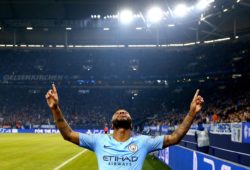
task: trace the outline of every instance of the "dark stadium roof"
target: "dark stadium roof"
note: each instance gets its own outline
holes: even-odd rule
[[[121,8],[126,7],[130,7],[136,10],[143,10],[153,4],[158,4],[164,8],[173,8],[173,6],[181,2],[185,2],[185,1],[181,0],[154,0],[156,1],[148,0],[0,0],[0,18],[3,19],[84,19],[88,17],[92,14],[97,13],[103,15],[112,14],[116,13]],[[234,3],[238,0],[216,0],[215,3],[226,6]],[[240,5],[250,7],[249,0],[241,0]],[[195,4],[198,0],[188,0],[186,3],[190,5]],[[242,12],[246,12],[250,13],[248,8],[241,8]]]
[[[235,38],[235,36],[248,37],[250,32],[250,0],[215,0],[210,8],[203,12],[204,20],[200,20],[202,13],[193,13],[184,19],[167,18],[160,25],[148,27],[146,21],[138,21],[130,26],[124,27],[113,21],[112,22],[104,21],[103,17],[107,15],[115,15],[121,9],[125,7],[130,7],[136,13],[140,13],[144,16],[148,8],[154,4],[160,5],[165,11],[171,12],[176,4],[186,1],[174,0],[159,0],[155,1],[149,0],[87,0],[0,0],[0,44],[130,44],[156,44],[201,41],[228,37]],[[91,19],[91,15],[100,15],[100,20]],[[198,2],[196,0],[190,0],[187,5],[192,5]],[[25,28],[29,26],[33,27],[33,31],[27,31]],[[111,31],[103,31],[103,27],[109,27]],[[168,24],[175,24],[175,28],[169,28]],[[134,29],[139,26],[144,29],[140,31]],[[70,31],[65,31],[66,26],[73,29]]]

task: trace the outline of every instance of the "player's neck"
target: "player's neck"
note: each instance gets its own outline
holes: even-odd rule
[[[129,129],[120,128],[118,129],[114,129],[113,138],[119,142],[124,142],[130,138],[131,136],[131,130]]]

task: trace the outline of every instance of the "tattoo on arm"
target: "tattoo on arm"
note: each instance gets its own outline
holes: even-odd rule
[[[70,138],[72,130],[64,118],[62,114],[60,109],[59,108],[55,110],[52,110],[52,111],[56,125],[64,139],[70,141],[71,141],[71,138]]]
[[[64,139],[68,140],[72,139],[70,137],[70,133],[73,131],[71,129],[68,125],[68,124],[65,125],[61,127],[57,127],[59,128],[59,130],[64,138]]]
[[[59,127],[59,130],[64,133],[70,133],[72,131],[70,127],[67,125],[63,125],[65,126]]]
[[[64,118],[61,118],[57,119],[57,121],[58,123],[63,122],[65,122]]]
[[[66,140],[67,137],[67,140],[69,135],[70,137],[70,132],[71,134],[72,130],[67,123],[68,122],[63,121],[63,122],[59,124],[58,122],[57,125],[57,126],[60,131],[62,135]]]
[[[194,117],[193,117],[188,114],[187,114],[183,121],[179,126],[171,135],[167,136],[165,136],[164,141],[164,148],[174,144],[180,143],[179,142],[185,135],[189,129],[192,124]]]

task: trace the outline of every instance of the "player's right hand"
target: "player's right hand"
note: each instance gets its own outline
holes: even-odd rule
[[[51,110],[52,109],[57,108],[59,103],[59,99],[58,97],[57,90],[54,83],[52,85],[52,89],[49,90],[45,96],[47,103]]]

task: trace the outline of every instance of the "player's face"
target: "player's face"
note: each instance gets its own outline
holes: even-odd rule
[[[132,120],[130,114],[125,110],[117,110],[114,114],[112,118],[112,124],[114,129],[122,128],[129,129],[131,128],[132,124]]]

